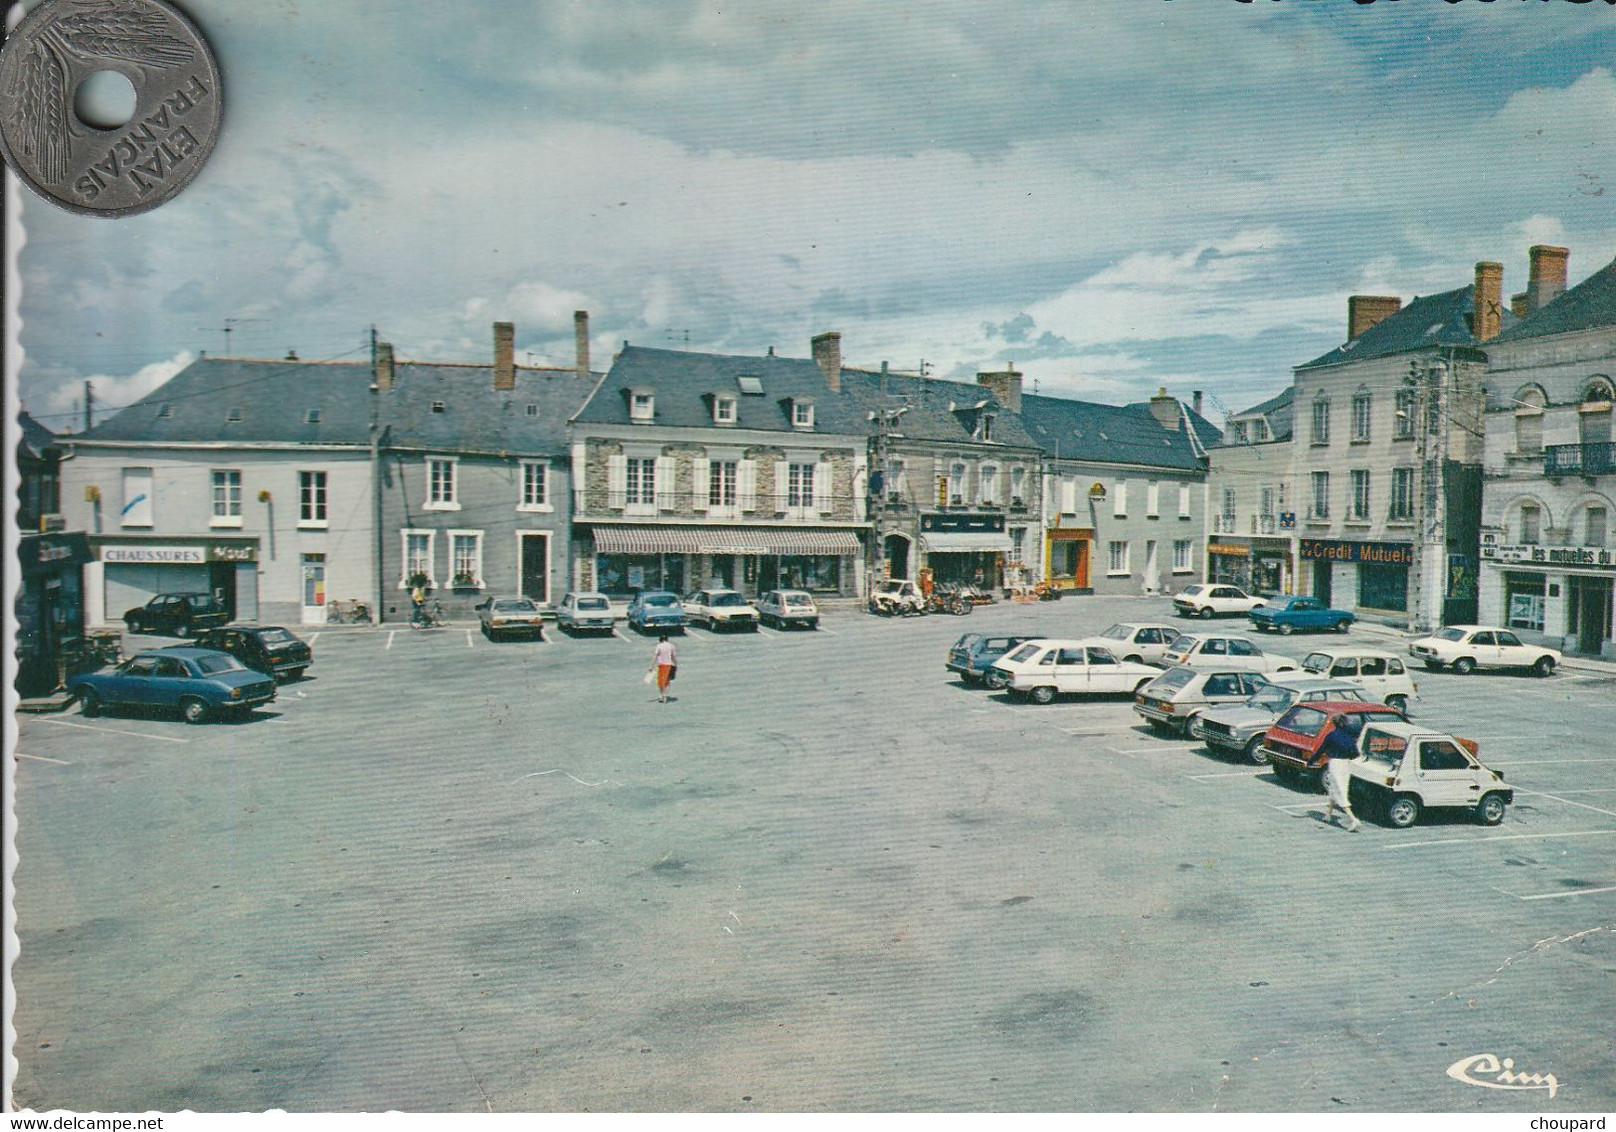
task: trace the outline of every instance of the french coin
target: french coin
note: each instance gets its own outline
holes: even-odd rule
[[[143,213],[171,199],[194,178],[214,146],[222,117],[220,75],[211,51],[193,24],[164,0],[46,0],[23,18],[0,52],[0,152],[25,185],[49,201],[78,214],[113,217]],[[75,107],[81,84],[103,70],[126,77],[136,96],[129,121],[109,129],[83,121]]]

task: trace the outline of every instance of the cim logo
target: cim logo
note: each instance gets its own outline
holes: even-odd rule
[[[1446,1075],[1463,1083],[1486,1088],[1504,1090],[1546,1090],[1551,1098],[1555,1096],[1560,1083],[1553,1074],[1518,1073],[1514,1071],[1514,1061],[1509,1058],[1499,1059],[1496,1055],[1488,1053],[1463,1058],[1448,1067]]]

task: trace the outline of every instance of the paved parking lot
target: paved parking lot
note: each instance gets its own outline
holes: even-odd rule
[[[641,682],[652,644],[622,637],[490,644],[462,625],[430,632],[334,628],[318,635],[312,675],[250,721],[195,728],[157,717],[23,717],[18,752],[18,1105],[110,1109],[1318,1110],[1583,1111],[1616,1104],[1610,998],[1616,946],[1616,683],[1602,676],[1421,675],[1416,718],[1474,737],[1518,793],[1496,830],[1439,815],[1403,831],[1368,822],[1355,836],[1321,822],[1323,798],[1141,727],[1125,700],[1028,705],[960,685],[942,670],[947,643],[966,629],[1081,635],[1119,619],[1162,616],[1160,599],[1079,599],[896,622],[837,611],[818,633],[688,636],[670,705]],[[1487,1088],[1454,1079],[1448,1067],[1487,1054],[1556,1080],[1556,1092]],[[1308,638],[1271,644],[1300,656]]]

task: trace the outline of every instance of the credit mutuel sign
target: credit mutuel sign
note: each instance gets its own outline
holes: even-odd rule
[[[1304,538],[1299,541],[1299,557],[1304,560],[1325,560],[1349,563],[1362,563],[1396,565],[1414,565],[1413,545],[1408,543],[1366,542]]]

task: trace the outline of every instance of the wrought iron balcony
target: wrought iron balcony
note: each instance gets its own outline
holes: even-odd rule
[[[1552,445],[1545,447],[1543,454],[1544,476],[1594,476],[1616,474],[1616,442],[1594,442],[1596,443]]]

